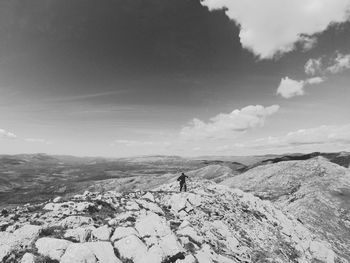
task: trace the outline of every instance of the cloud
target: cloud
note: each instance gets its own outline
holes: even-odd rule
[[[211,138],[212,139],[229,138],[233,137],[250,129],[257,127],[263,126],[267,117],[275,113],[279,110],[279,105],[273,105],[268,107],[264,107],[260,105],[255,106],[251,105],[240,109],[233,110],[231,113],[221,113],[210,119],[210,120],[207,124],[201,120],[196,118],[191,121],[189,126],[183,127],[179,135],[183,138],[191,140],[207,139]]]
[[[277,90],[277,94],[281,95],[284,98],[291,98],[295,96],[299,96],[304,95],[304,88],[305,82],[303,81],[299,81],[291,79],[288,77],[284,77],[286,78],[282,78],[278,88]]]
[[[316,58],[309,59],[306,63],[304,67],[305,69],[305,73],[309,75],[321,74],[322,75],[333,74],[337,74],[342,72],[348,69],[350,69],[350,54],[343,54],[339,52],[335,52],[335,55],[330,58],[327,61],[326,58],[322,57],[315,59]]]
[[[309,59],[306,63],[304,67],[306,75],[315,75],[322,72],[322,64],[321,59],[323,58],[320,58],[316,59]]]
[[[18,137],[14,134],[10,132],[3,129],[0,129],[0,140],[1,138],[5,138],[14,139]]]
[[[333,64],[328,67],[327,67],[326,71],[331,73],[333,74],[340,73],[347,69],[350,69],[350,54],[344,55],[340,53],[337,53],[337,54],[333,61]]]
[[[280,95],[284,98],[288,99],[297,96],[301,96],[305,94],[304,88],[308,85],[314,85],[322,83],[325,79],[326,78],[319,77],[315,77],[309,78],[305,80],[294,80],[288,77],[284,77],[286,78],[282,78],[278,88],[276,92],[276,94]]]
[[[296,131],[290,132],[283,136],[277,137],[270,137],[259,139],[249,143],[245,144],[246,147],[255,148],[279,148],[300,146],[313,145],[324,145],[329,144],[350,145],[350,123],[345,125],[325,125],[314,128],[304,129],[300,129]]]
[[[314,78],[310,78],[305,80],[305,84],[313,85],[318,84],[319,84],[325,81],[325,78],[323,77],[312,77]]]
[[[291,51],[295,48],[295,43],[300,41],[304,48],[309,48],[315,45],[315,41],[311,36],[316,33],[322,32],[332,23],[341,23],[347,21],[350,2],[349,0],[295,0],[291,1],[273,0],[205,0],[200,2],[211,10],[225,8],[228,16],[240,25],[240,39],[242,46],[254,52],[258,56],[263,59],[271,58],[276,55]]]

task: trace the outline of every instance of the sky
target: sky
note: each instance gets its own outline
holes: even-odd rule
[[[350,151],[350,0],[146,0],[35,0],[11,0],[0,2],[0,154],[38,153],[117,157],[140,155],[171,155],[192,156],[215,155],[248,155],[278,153],[326,151]]]

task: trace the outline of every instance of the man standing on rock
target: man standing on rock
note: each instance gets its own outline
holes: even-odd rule
[[[180,185],[180,192],[181,192],[183,188],[185,192],[187,191],[186,178],[188,178],[188,176],[186,176],[183,172],[180,177],[178,177],[177,181],[179,181]]]

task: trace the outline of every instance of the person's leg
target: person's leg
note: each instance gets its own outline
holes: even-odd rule
[[[183,185],[184,184],[180,183],[180,193],[182,191]]]
[[[184,186],[184,190],[186,193],[187,189],[187,186],[185,182]]]

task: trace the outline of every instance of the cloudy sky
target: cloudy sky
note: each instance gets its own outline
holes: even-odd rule
[[[92,156],[124,156],[154,154],[172,154],[188,156],[209,155],[243,155],[272,153],[350,150],[350,0],[203,0],[76,0],[0,1],[0,152],[9,154],[38,152]]]

